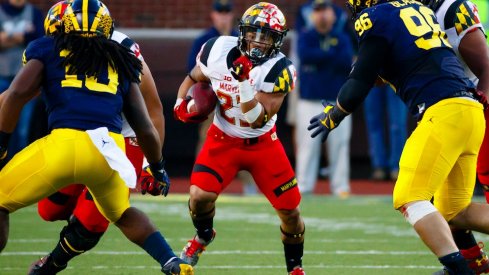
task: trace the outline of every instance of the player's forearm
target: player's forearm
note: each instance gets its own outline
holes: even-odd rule
[[[196,83],[188,76],[186,76],[186,77],[179,87],[177,95],[177,99],[181,99],[185,98],[188,91],[192,85]]]
[[[147,159],[149,163],[155,163],[159,161],[162,157],[162,148],[156,128],[152,127],[144,131],[137,133],[138,142],[144,155]]]
[[[353,78],[349,78],[341,88],[337,99],[337,103],[342,111],[347,113],[351,113],[359,107],[362,103],[368,94],[372,86],[366,83],[357,80]]]
[[[20,112],[27,101],[22,100],[21,98],[17,98],[10,90],[6,90],[3,95],[3,101],[2,105],[0,109],[0,131],[8,133],[12,133],[14,130],[18,120],[20,116]]]
[[[157,131],[159,135],[162,146],[164,142],[165,130],[165,122],[163,112],[163,107],[151,72],[149,68],[145,62],[143,62],[143,74],[140,85],[140,89],[144,99],[151,120]]]

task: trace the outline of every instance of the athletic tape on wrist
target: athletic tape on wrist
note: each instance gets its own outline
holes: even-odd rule
[[[439,211],[434,207],[434,205],[428,201],[417,201],[419,202],[415,202],[406,208],[401,209],[401,211],[406,219],[410,224],[414,226],[416,222],[420,220],[424,217],[434,212],[435,212]]]
[[[260,115],[263,109],[263,107],[258,101],[257,105],[243,115],[248,123],[252,123],[255,122]]]
[[[176,102],[174,106],[174,110],[175,109],[183,102],[183,98],[177,98]]]
[[[254,99],[254,92],[253,88],[248,80],[243,80],[245,81],[239,82],[238,88],[239,87],[240,98],[240,102],[243,103],[250,101]]]

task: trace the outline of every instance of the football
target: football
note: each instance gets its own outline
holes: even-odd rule
[[[205,82],[197,82],[188,90],[187,95],[193,99],[188,103],[187,108],[188,112],[196,112],[202,116],[208,116],[215,108],[217,102],[217,98],[210,84]]]

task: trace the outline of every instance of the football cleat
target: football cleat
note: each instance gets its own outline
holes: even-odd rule
[[[297,267],[295,267],[292,271],[287,274],[291,275],[306,275],[306,274],[303,268],[299,266]]]
[[[194,274],[193,267],[181,259],[177,257],[174,257],[168,261],[162,268],[162,272],[167,275],[192,275]]]
[[[192,266],[195,266],[197,263],[201,254],[205,251],[206,247],[214,240],[216,233],[216,232],[213,228],[213,233],[212,237],[210,241],[206,242],[202,240],[196,235],[195,235],[193,239],[189,240],[187,244],[183,249],[181,253],[180,258]]]
[[[489,273],[489,261],[488,257],[484,251],[483,250],[484,244],[481,242],[479,242],[478,245],[471,248],[465,250],[461,250],[461,254],[463,255],[466,260],[469,267],[472,270],[477,274],[480,274]]]
[[[477,275],[482,274],[489,273],[489,260],[487,254],[483,250],[484,245],[481,241],[476,246],[466,249],[460,251],[464,258],[465,258],[468,265],[471,270]],[[434,275],[439,275],[452,274],[445,268],[438,271],[432,274]]]
[[[65,269],[67,265],[62,266],[58,266],[53,262],[50,253],[31,264],[28,274],[29,275],[51,275],[56,274],[61,271]]]

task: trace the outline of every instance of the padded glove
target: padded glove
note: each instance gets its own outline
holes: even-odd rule
[[[253,66],[252,62],[250,60],[247,56],[243,55],[242,55],[234,61],[232,66],[231,69],[231,73],[235,79],[241,82],[249,78],[249,74]]]
[[[164,168],[165,160],[164,162],[163,157],[159,162],[155,163],[151,163],[142,170],[141,175],[141,191],[143,195],[148,193],[154,196],[162,195],[166,197],[169,191],[170,187],[170,180],[167,173]],[[152,177],[148,177],[149,174]]]
[[[173,110],[174,116],[175,119],[181,121],[185,123],[200,123],[206,120],[208,116],[202,116],[197,113],[198,112],[193,112],[189,113],[187,109],[187,106],[189,102],[192,98],[190,97],[186,97],[183,101],[179,102],[176,103]]]
[[[314,129],[316,130],[311,134],[312,139],[313,138],[321,134],[323,134],[321,138],[322,142],[326,141],[330,131],[337,127],[339,124],[347,114],[339,109],[336,105],[329,104],[325,101],[321,102],[325,108],[324,108],[323,112],[315,116],[310,120],[310,124],[307,129],[310,131]]]

